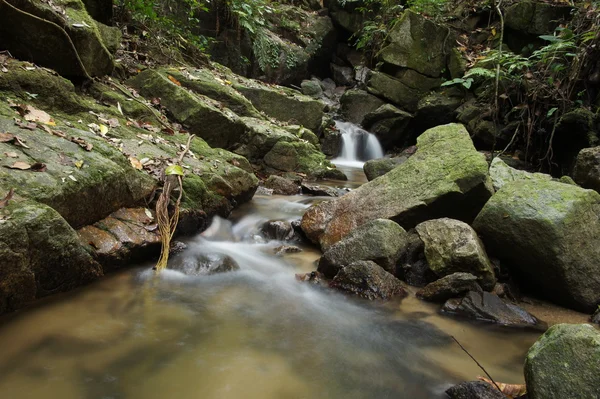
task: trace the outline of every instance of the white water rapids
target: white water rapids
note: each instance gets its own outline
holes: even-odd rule
[[[362,168],[364,162],[372,159],[376,159],[384,157],[384,152],[376,136],[370,133],[356,125],[349,122],[336,121],[336,127],[342,134],[342,148],[339,156],[331,161],[337,165]]]

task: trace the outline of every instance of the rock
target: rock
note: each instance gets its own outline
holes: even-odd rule
[[[303,80],[301,84],[302,94],[315,98],[317,98],[323,95],[323,91],[320,83],[316,80]]]
[[[590,325],[559,324],[552,327],[529,349],[525,362],[524,372],[529,398],[535,399],[575,397],[595,399],[600,398],[600,388],[598,384],[598,375],[600,375],[600,333]]]
[[[328,283],[325,281],[325,277],[320,273],[316,271],[311,272],[303,274],[295,274],[296,281],[297,280],[302,282],[306,282],[315,285],[323,287],[328,287]]]
[[[322,130],[322,136],[320,140],[322,152],[327,155],[333,157],[337,156],[340,152],[342,147],[342,135],[339,131],[329,127]]]
[[[291,180],[275,175],[271,175],[264,183],[265,187],[273,190],[273,194],[280,195],[294,195],[299,194],[300,188],[297,183]]]
[[[383,47],[379,54],[380,60],[387,64],[412,70],[429,77],[440,77],[447,66],[447,56],[454,40],[447,28],[437,24],[421,15],[415,13],[409,10],[404,12],[387,37],[387,45]]]
[[[101,266],[86,252],[79,242],[76,233],[62,217],[50,207],[31,201],[12,200],[2,211],[0,218],[0,314],[18,309],[37,298],[41,298],[54,293],[64,292],[101,277],[103,273]]]
[[[507,8],[505,14],[505,23],[507,28],[537,36],[539,35],[552,34],[559,25],[561,20],[569,18],[569,15],[573,9],[573,7],[566,5],[544,3],[539,1],[533,1],[526,0],[517,3]]]
[[[395,273],[396,263],[405,244],[406,232],[395,222],[385,219],[375,219],[354,230],[340,241],[329,247],[319,261],[318,271],[330,278],[334,277],[342,267],[357,261],[371,260],[383,267],[387,272]]]
[[[573,177],[576,183],[585,188],[593,189],[600,193],[600,146],[581,150],[578,155],[573,173]]]
[[[363,170],[368,180],[371,181],[380,176],[382,176],[392,170],[399,165],[405,162],[408,158],[408,156],[402,156],[398,157],[388,158],[383,158],[371,160],[367,161],[363,166]]]
[[[260,230],[263,236],[267,239],[271,240],[286,241],[291,240],[294,236],[294,230],[290,222],[284,221],[268,221],[262,225]]]
[[[593,311],[600,302],[600,246],[597,241],[600,236],[600,193],[553,181],[527,180],[507,183],[488,202],[477,217],[473,226],[482,238],[489,252],[510,266],[512,274],[518,279],[522,286],[554,302],[583,311]]]
[[[427,93],[421,90],[412,88],[402,81],[396,78],[381,72],[370,71],[367,78],[367,88],[368,92],[376,96],[381,97],[393,103],[398,106],[403,110],[410,112],[415,112],[418,107],[418,103],[421,97]]]
[[[442,311],[477,320],[499,324],[512,327],[534,327],[538,326],[539,322],[536,318],[521,308],[511,303],[505,302],[498,297],[487,292],[479,292],[471,291],[462,299],[457,300],[453,299],[448,300],[444,305]]]
[[[191,251],[191,252],[177,256],[169,262],[169,269],[177,270],[187,275],[196,276],[204,276],[230,272],[240,270],[240,267],[234,259],[227,255],[212,253],[198,253],[195,251]]]
[[[331,66],[332,76],[335,83],[339,86],[348,86],[346,87],[352,86],[356,83],[354,77],[355,77],[353,68],[344,66],[340,66],[332,63]]]
[[[428,285],[416,293],[417,297],[424,300],[434,302],[444,302],[452,298],[459,297],[471,291],[482,291],[477,282],[477,277],[469,273],[457,272],[444,277]]]
[[[302,193],[307,195],[318,196],[337,197],[340,195],[338,190],[330,187],[312,184],[302,183],[301,185]]]
[[[363,6],[362,0],[355,0],[345,1],[336,0],[328,2],[330,14],[332,19],[335,24],[345,30],[347,33],[352,34],[358,33],[362,28],[365,16],[358,8]]]
[[[434,92],[427,95],[419,100],[413,122],[419,132],[437,126],[453,122],[455,119],[455,110],[461,105],[464,96],[461,91],[453,92],[451,89],[440,92]]]
[[[430,268],[425,257],[424,248],[424,243],[413,228],[408,233],[406,241],[407,243],[401,253],[399,261],[397,263],[397,271],[395,275],[412,286],[423,287],[439,279]]]
[[[284,245],[274,248],[274,254],[277,256],[282,256],[286,254],[293,253],[297,253],[302,252],[302,249],[296,246],[288,245]]]
[[[430,269],[440,277],[447,276],[457,272],[471,273],[477,277],[480,285],[489,292],[494,288],[496,281],[492,265],[476,232],[467,224],[461,221],[445,218],[423,222],[416,226],[416,230],[424,244],[425,255]]]
[[[506,399],[506,396],[500,392],[497,388],[484,381],[472,381],[468,382],[464,382],[454,386],[445,391],[450,399]]]
[[[303,173],[312,177],[319,178],[327,178],[339,180],[348,180],[344,173],[334,167],[326,158],[324,154],[316,150],[314,146],[305,142],[291,142],[279,141],[273,147],[264,157],[264,161],[266,165],[282,171]]]
[[[331,281],[330,286],[335,289],[356,295],[369,300],[377,300],[375,299],[387,300],[393,297],[404,297],[408,295],[401,282],[401,281],[372,261],[357,261],[341,269]]]
[[[533,173],[513,168],[509,166],[500,158],[496,157],[493,160],[490,167],[490,175],[495,191],[500,189],[509,182],[527,180],[534,180],[549,181],[553,179],[551,175],[539,173]]]
[[[365,116],[373,112],[385,104],[385,102],[375,96],[370,94],[363,90],[357,89],[353,89],[349,90],[346,90],[340,99],[340,111],[344,119],[355,124],[360,125],[363,123]]]
[[[596,124],[596,116],[593,112],[582,107],[578,107],[571,111],[564,114],[560,119],[556,127],[555,136],[553,144],[554,156],[554,160],[560,165],[560,173],[567,174],[571,172],[576,162],[577,157],[582,149],[594,147],[600,145],[600,138],[597,131]]]
[[[54,70],[63,76],[72,77],[102,76],[111,73],[114,68],[113,58],[103,42],[95,21],[90,16],[81,0],[71,0],[65,4],[67,18],[42,2],[31,0],[22,0],[13,5],[9,2],[1,2],[0,7],[0,48],[7,50],[16,58],[31,61]]]
[[[600,324],[600,306],[592,316],[590,321],[596,324]]]
[[[393,219],[405,228],[410,228],[425,220],[437,217],[451,217],[468,222],[472,220],[491,195],[485,158],[475,150],[467,132],[462,125],[450,124],[431,129],[421,135],[417,141],[417,151],[405,162],[386,174],[337,199],[313,206],[303,215],[302,228],[309,239],[326,249],[337,242],[357,227],[373,219],[384,218]]]
[[[85,7],[90,16],[95,20],[100,22],[104,24],[110,25],[113,20],[113,0],[82,0]]]
[[[391,149],[397,146],[402,146],[409,141],[407,128],[414,116],[397,108],[390,104],[385,104],[365,116],[362,124],[369,131],[377,136],[381,144],[384,149]]]

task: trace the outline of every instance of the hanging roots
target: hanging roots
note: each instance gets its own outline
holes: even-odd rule
[[[183,170],[180,165],[185,155],[189,150],[191,142],[194,136],[190,135],[185,148],[181,154],[178,163],[170,166],[165,169],[165,181],[162,192],[157,201],[155,210],[158,227],[161,235],[161,244],[162,244],[160,257],[154,269],[159,272],[167,267],[170,250],[170,244],[176,230],[179,219],[180,205],[183,194]],[[178,187],[179,189],[179,194],[176,200],[172,216],[169,216],[169,205],[171,201],[171,195],[173,190]]]

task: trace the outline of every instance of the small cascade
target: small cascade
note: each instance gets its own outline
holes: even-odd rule
[[[362,167],[365,161],[384,157],[383,150],[376,136],[370,133],[356,125],[349,122],[336,121],[336,127],[342,134],[342,149],[340,154],[333,162],[339,165],[357,167]]]

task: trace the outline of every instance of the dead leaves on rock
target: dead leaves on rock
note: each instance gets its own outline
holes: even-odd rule
[[[495,388],[500,388],[500,391],[509,398],[514,399],[524,396],[527,393],[526,384],[508,384],[504,383],[494,382],[482,376],[478,376],[478,379],[487,383],[491,385]]]
[[[17,161],[11,165],[5,165],[6,168],[20,170],[30,170],[36,172],[45,172],[47,168],[45,164],[41,163],[37,163],[31,164],[21,161]]]
[[[12,188],[11,188],[8,194],[1,200],[0,201],[0,209],[4,208],[5,207],[9,204],[9,202],[13,197],[14,193],[14,189]]]
[[[71,136],[70,141],[77,144],[86,151],[90,152],[93,148],[93,144],[87,142],[83,139],[78,137],[72,137]]]
[[[0,133],[0,143],[8,143],[28,149],[30,148],[24,142],[24,141],[17,136],[10,133]]]

